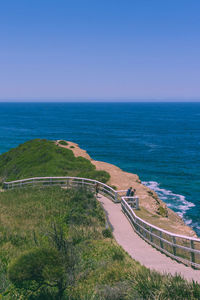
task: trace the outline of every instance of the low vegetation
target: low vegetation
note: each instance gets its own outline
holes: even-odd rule
[[[110,176],[107,172],[103,171],[97,171],[94,165],[90,161],[85,158],[81,157],[75,157],[72,150],[64,148],[58,146],[52,141],[37,139],[26,142],[14,149],[12,149],[6,153],[0,155],[0,178],[5,181],[21,179],[30,177],[43,176],[73,176],[84,177],[98,180],[105,183],[109,180]]]
[[[0,192],[0,298],[7,300],[13,299],[48,300],[64,299],[79,300],[98,300],[169,299],[200,299],[200,286],[196,283],[189,283],[178,276],[161,275],[142,266],[131,258],[113,239],[112,231],[108,226],[103,209],[91,191],[83,189],[75,190],[52,186],[44,188],[25,188]],[[96,178],[103,176],[105,182],[109,177],[107,173],[98,173],[86,159],[75,158],[71,150],[60,148],[53,143],[45,140],[35,140],[26,143],[0,156],[0,175],[8,180],[34,176],[67,175],[77,175],[85,172],[85,178],[92,174]]]
[[[62,139],[61,141],[60,139],[59,144],[66,146],[69,144],[65,141],[63,140]]]
[[[116,244],[111,232],[106,226],[105,216],[103,210],[91,192],[84,190],[67,190],[56,187],[42,189],[35,189],[11,190],[0,194],[1,232],[1,247],[0,251],[1,263],[0,291],[4,299],[106,299],[200,299],[200,285],[193,283],[188,283],[179,277],[163,276],[144,267],[130,258],[122,248]]]

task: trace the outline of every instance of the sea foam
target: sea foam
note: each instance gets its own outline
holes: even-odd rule
[[[163,189],[165,188],[160,188],[160,184],[158,182],[152,181],[143,181],[145,182],[141,182],[145,185],[156,192],[161,200],[166,203],[168,207],[175,211],[179,216],[183,218],[186,224],[189,225],[192,223],[192,220],[185,218],[185,215],[188,210],[193,207],[195,207],[195,204],[186,200],[186,197],[182,195],[173,193],[171,190]]]

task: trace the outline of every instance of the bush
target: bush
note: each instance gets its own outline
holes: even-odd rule
[[[60,143],[59,144],[66,146],[69,144],[65,141],[63,140],[62,140],[58,142]]]
[[[162,216],[163,217],[168,217],[168,212],[166,208],[160,205],[158,208],[158,214]]]
[[[43,286],[53,286],[58,287],[59,282],[63,275],[63,271],[62,262],[60,258],[59,254],[57,250],[52,248],[47,249],[43,248],[36,248],[24,253],[13,262],[10,265],[8,269],[8,273],[10,281],[18,288],[24,289],[28,291],[29,290],[36,290]]]
[[[105,228],[107,229],[102,230],[102,233],[105,238],[112,238],[113,237],[112,232],[109,228]]]
[[[95,170],[90,170],[86,171],[84,170],[78,174],[78,177],[88,178],[90,179],[94,179],[94,178],[98,181],[103,182],[101,183],[106,183],[110,178],[110,174],[105,171],[98,171],[94,169]]]

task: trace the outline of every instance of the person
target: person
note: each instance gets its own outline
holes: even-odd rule
[[[137,189],[133,189],[130,193],[130,196],[133,197],[134,197],[136,190]]]
[[[130,188],[127,190],[126,196],[129,197],[132,191],[132,187],[128,187]]]
[[[99,192],[99,183],[96,183],[95,189],[96,195],[96,197]]]

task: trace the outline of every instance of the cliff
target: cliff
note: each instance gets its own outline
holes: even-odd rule
[[[67,144],[60,144],[59,139],[55,143],[61,147],[71,149],[76,157],[80,156],[90,160],[97,170],[104,170],[110,174],[110,178],[108,184],[115,186],[119,190],[126,190],[131,186],[136,189],[136,193],[139,198],[140,209],[136,214],[148,222],[171,232],[178,234],[196,237],[196,233],[188,226],[184,222],[181,217],[177,215],[174,211],[167,207],[165,203],[161,200],[155,192],[142,184],[138,176],[138,175],[126,172],[122,170],[118,167],[114,165],[110,164],[106,162],[98,161],[93,160],[86,151],[80,148],[78,144],[68,141],[67,140]]]

